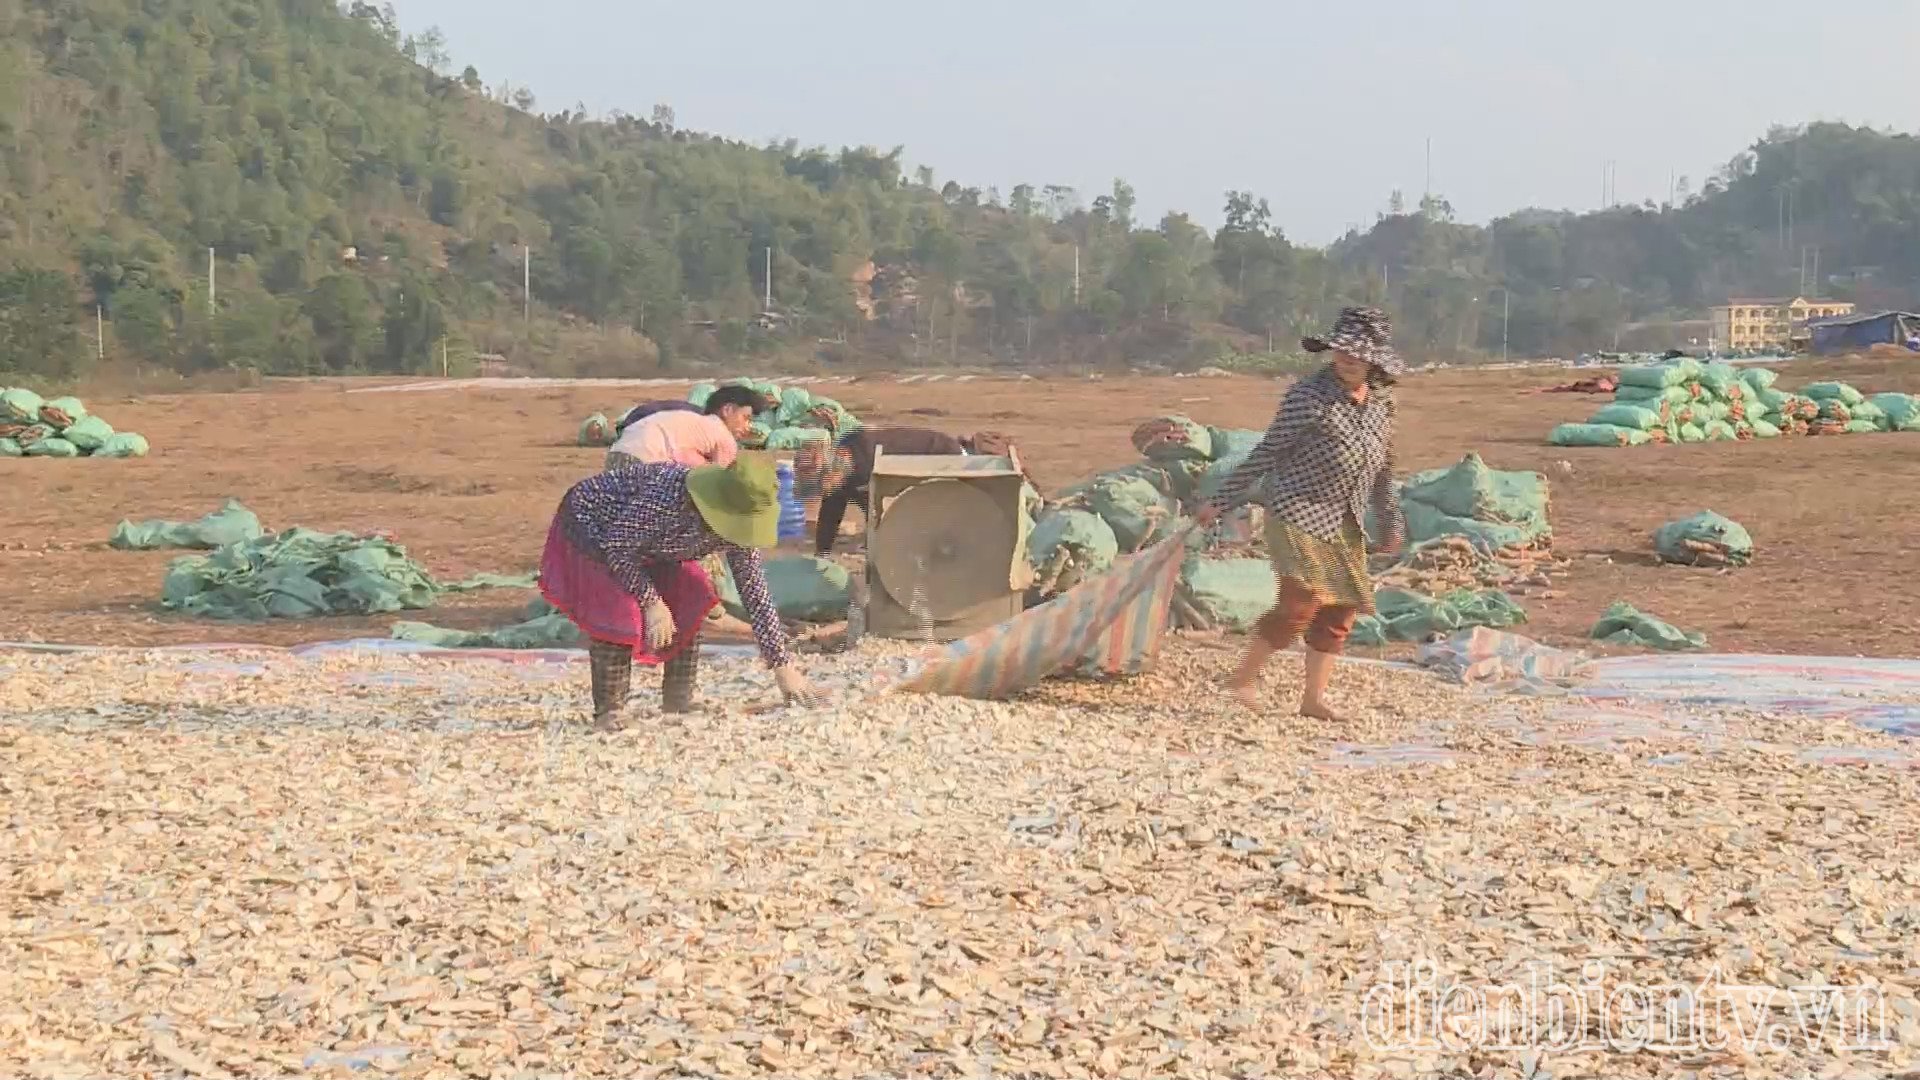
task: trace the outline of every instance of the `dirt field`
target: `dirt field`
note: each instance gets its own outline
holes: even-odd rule
[[[386,633],[389,618],[234,626],[176,618],[157,608],[160,578],[172,555],[115,553],[103,541],[120,518],[196,518],[232,495],[257,511],[268,526],[392,532],[439,577],[529,569],[537,559],[552,508],[569,483],[597,468],[600,452],[570,445],[579,418],[654,392],[594,387],[348,393],[348,383],[281,383],[248,393],[88,399],[114,425],[149,436],[154,456],[136,461],[0,459],[0,494],[8,521],[0,542],[0,602],[7,624],[0,639],[124,645],[240,641],[280,644]],[[1556,644],[1578,643],[1606,604],[1620,598],[1707,636],[1714,650],[1881,655],[1911,654],[1919,619],[1904,605],[1904,584],[1919,536],[1901,495],[1920,477],[1920,435],[1897,434],[1607,450],[1561,450],[1542,443],[1553,424],[1587,417],[1602,398],[1529,392],[1569,377],[1563,371],[1442,372],[1411,377],[1404,388],[1399,457],[1406,471],[1450,464],[1475,448],[1496,468],[1540,469],[1552,478],[1555,543],[1574,563],[1556,597],[1528,599],[1529,633]],[[1041,483],[1052,490],[1135,457],[1127,436],[1137,421],[1174,409],[1216,425],[1262,427],[1277,400],[1279,385],[1254,378],[1112,378],[907,384],[877,379],[834,388],[835,395],[870,424],[917,424],[963,431],[989,425],[1015,434]],[[1760,547],[1755,566],[1731,573],[1653,566],[1647,534],[1658,524],[1707,507],[1744,523]],[[1783,386],[1839,376],[1867,391],[1920,391],[1920,361],[1864,359],[1784,367]],[[450,601],[425,616],[442,624],[476,627],[510,621],[526,594],[485,592]]]

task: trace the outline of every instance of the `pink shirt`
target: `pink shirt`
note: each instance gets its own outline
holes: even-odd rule
[[[676,463],[690,468],[713,464],[725,466],[733,464],[738,452],[737,442],[720,417],[681,410],[668,410],[646,417],[630,426],[611,448],[647,463]]]

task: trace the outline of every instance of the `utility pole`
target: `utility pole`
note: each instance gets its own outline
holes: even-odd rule
[[[1074,251],[1073,292],[1073,302],[1075,307],[1079,307],[1080,299],[1080,251],[1079,246],[1075,244]]]
[[[1503,286],[1502,359],[1503,364],[1509,361],[1509,332],[1510,310],[1510,289]]]
[[[773,311],[771,293],[772,280],[771,273],[771,248],[769,244],[765,250],[765,287],[763,311],[769,312]]]
[[[215,252],[214,247],[208,246],[208,280],[209,284],[208,307],[208,313],[211,318],[215,311]]]
[[[523,323],[530,323],[530,306],[531,302],[530,279],[530,246],[523,244]]]
[[[104,360],[104,335],[103,308],[101,304],[96,304],[96,327],[97,359]]]
[[[1812,247],[1812,266],[1811,283],[1813,294],[1816,298],[1822,295],[1823,290],[1819,274],[1819,261],[1820,249],[1817,245]]]

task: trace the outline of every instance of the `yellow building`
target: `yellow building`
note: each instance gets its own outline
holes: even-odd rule
[[[1730,299],[1727,304],[1712,309],[1712,334],[1716,345],[1736,350],[1757,349],[1786,349],[1810,336],[1806,326],[1808,320],[1853,314],[1856,308],[1852,302],[1794,297],[1786,299]]]

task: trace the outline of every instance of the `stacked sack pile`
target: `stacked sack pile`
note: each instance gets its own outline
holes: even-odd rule
[[[862,426],[859,420],[835,399],[815,394],[800,386],[780,386],[774,382],[741,377],[719,383],[703,382],[691,387],[686,400],[699,407],[721,385],[749,386],[769,402],[767,410],[753,425],[751,434],[740,443],[744,448],[777,451],[797,451],[809,445],[829,441]],[[617,437],[616,423],[629,409],[591,415],[578,426],[577,444],[584,447],[610,447]]]
[[[146,456],[150,446],[144,436],[129,432],[118,432],[103,418],[90,414],[80,399],[66,396],[45,401],[39,394],[24,388],[0,389],[0,457],[46,457],[63,458],[86,457],[121,458]]]
[[[1412,640],[1469,625],[1509,626],[1525,620],[1525,613],[1503,588],[1546,584],[1546,564],[1552,559],[1546,478],[1537,473],[1496,471],[1472,453],[1455,466],[1416,474],[1400,488],[1409,531],[1408,573],[1392,584],[1433,587],[1444,578],[1446,586],[1430,597],[1410,587],[1379,590],[1380,617],[1365,619],[1355,632],[1358,643]],[[1205,426],[1185,416],[1171,415],[1148,421],[1135,430],[1132,441],[1145,460],[1100,474],[1050,501],[1035,521],[1027,552],[1036,572],[1035,599],[1049,598],[1109,569],[1117,558],[1163,541],[1187,525],[1193,512],[1213,497],[1258,442],[1261,432]],[[1258,507],[1246,507],[1227,517],[1213,535],[1193,534],[1174,605],[1177,626],[1246,632],[1274,602],[1277,584],[1265,553]]]
[[[1549,444],[1559,446],[1627,446],[1653,443],[1733,441],[1790,436],[1920,430],[1920,402],[1912,395],[1893,393],[1866,395],[1843,382],[1825,381],[1809,384],[1795,394],[1777,387],[1778,372],[1753,366],[1743,368],[1683,358],[1670,363],[1622,368],[1613,401],[1596,412],[1587,422],[1558,424],[1548,436]]]

